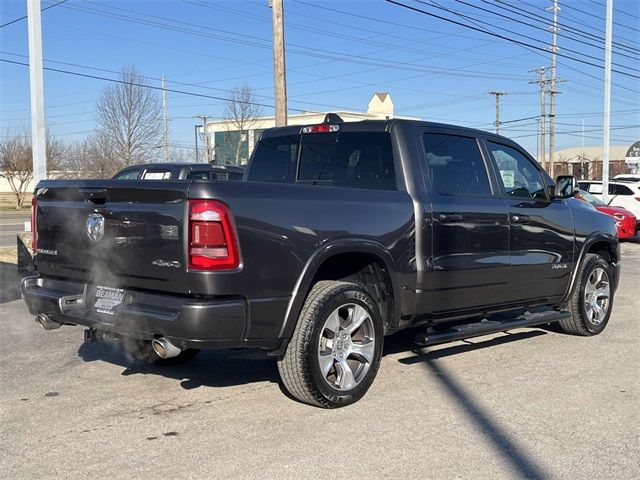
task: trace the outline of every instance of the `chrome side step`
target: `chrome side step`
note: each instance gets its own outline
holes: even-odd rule
[[[433,345],[501,332],[512,329],[535,326],[554,322],[571,317],[571,313],[567,312],[550,311],[546,312],[526,313],[513,320],[508,321],[502,320],[488,320],[453,326],[449,330],[426,332],[418,334],[415,339],[415,343],[420,346],[426,346]]]

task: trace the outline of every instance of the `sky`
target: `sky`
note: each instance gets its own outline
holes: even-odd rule
[[[550,65],[549,0],[396,0],[412,9],[383,0],[285,0],[285,35],[289,114],[310,111],[364,111],[374,92],[390,92],[397,114],[494,131],[495,101],[489,90],[507,92],[501,99],[501,133],[517,141],[537,156],[537,125],[540,108],[539,85],[530,82],[540,78],[530,69]],[[189,93],[168,92],[171,145],[193,155],[195,114],[221,118],[230,90],[244,83],[251,86],[266,115],[273,115],[273,89],[271,11],[266,0],[178,0],[110,1],[69,0],[42,12],[44,66],[49,68],[114,80],[122,67],[134,65],[156,87],[164,74],[168,89]],[[559,39],[556,150],[580,145],[583,120],[585,145],[602,145],[604,62],[605,0],[559,0]],[[640,139],[640,0],[614,0],[611,144],[627,146]],[[49,70],[44,71],[46,124],[53,135],[66,142],[80,141],[93,133],[95,102],[108,81]],[[0,136],[30,127],[29,71],[27,66],[9,62],[28,63],[27,20],[20,20],[0,28]],[[0,26],[26,15],[26,0],[0,0]],[[43,9],[61,0],[42,0]]]

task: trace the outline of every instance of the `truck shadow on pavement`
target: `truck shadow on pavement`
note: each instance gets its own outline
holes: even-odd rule
[[[0,304],[16,300],[21,298],[20,281],[20,275],[16,264],[4,262],[0,262]]]
[[[188,363],[168,366],[149,364],[133,359],[115,342],[85,342],[78,348],[78,355],[84,362],[102,361],[125,367],[121,374],[125,376],[141,374],[158,375],[179,380],[181,388],[192,389],[200,387],[226,387],[266,381],[278,383],[279,378],[275,361],[259,356],[253,351],[203,351]]]
[[[513,333],[505,332],[506,335],[487,340],[471,339],[465,343],[430,351],[424,349],[412,350],[416,355],[399,359],[400,363],[407,365],[421,365],[426,369],[430,377],[437,380],[457,406],[459,411],[465,414],[479,432],[492,443],[493,449],[511,467],[515,478],[539,479],[550,479],[550,474],[545,471],[526,451],[523,447],[517,444],[513,434],[501,427],[492,414],[475,401],[471,392],[467,391],[451,372],[438,359],[479,349],[491,347],[544,335],[546,331],[536,330]]]

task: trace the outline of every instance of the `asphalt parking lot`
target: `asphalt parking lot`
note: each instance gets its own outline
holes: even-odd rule
[[[83,343],[81,327],[66,327],[48,333],[36,326],[21,300],[4,301],[0,307],[0,477],[8,479],[40,478],[257,478],[405,478],[468,479],[489,478],[640,479],[640,244],[623,244],[623,273],[610,324],[602,335],[592,338],[573,337],[536,327],[414,351],[411,333],[387,338],[382,366],[372,389],[362,401],[350,407],[329,411],[298,404],[281,393],[275,362],[232,352],[207,352],[181,367],[152,367],[131,361],[118,349],[102,343]]]

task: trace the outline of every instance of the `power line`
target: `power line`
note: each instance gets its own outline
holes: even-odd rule
[[[0,29],[16,23],[22,20],[28,19],[27,15],[20,17],[13,20],[4,24],[0,25]],[[43,12],[49,9],[50,9],[67,2],[69,0],[61,0],[61,1],[43,8],[39,11]]]
[[[386,2],[429,16],[469,29],[489,35],[523,46],[546,52],[544,48],[515,39],[477,27],[472,26],[434,13],[428,12],[419,8],[404,4],[395,0],[385,0]],[[590,62],[572,57],[558,52],[557,55],[571,60],[580,63],[592,66],[601,69],[605,68],[603,66]],[[616,70],[611,70],[617,73],[633,78],[640,79],[640,75],[633,74]]]
[[[488,0],[481,0],[483,3],[501,8],[516,14],[520,14],[540,23],[547,24],[548,20],[546,17],[517,6],[509,4],[502,0],[492,0],[500,5],[495,5]],[[566,30],[574,35],[595,40],[599,42],[604,42],[604,38],[582,29],[575,27],[564,22],[558,22],[559,27]],[[638,53],[638,48],[628,46],[619,42],[614,42],[614,45],[629,52],[636,54]],[[566,17],[572,17],[568,12],[564,12]],[[575,10],[575,8],[572,4],[571,10]]]
[[[538,26],[510,16],[467,2],[463,0],[453,0],[460,3],[485,12],[491,13],[492,15],[507,19],[532,28],[546,32],[548,28]],[[592,47],[604,50],[603,46],[598,44],[588,43],[583,40],[578,40],[565,34],[558,32],[557,35],[564,38]],[[618,55],[633,59],[637,58],[627,54],[619,52]],[[571,49],[565,48],[564,50],[582,55],[586,54]],[[546,24],[546,20],[541,20],[534,19],[534,21]],[[557,27],[562,27],[562,23],[556,22]],[[528,17],[522,13],[516,13],[523,17]],[[593,40],[586,35],[580,35],[591,40]],[[489,3],[485,0],[480,0],[485,3]],[[625,65],[617,65],[627,68]],[[568,29],[572,27],[564,27]],[[525,37],[530,39],[533,37]]]
[[[385,1],[431,16],[453,23],[500,38],[532,48],[546,52],[546,48],[530,44],[478,27],[466,24],[413,7],[401,3],[394,0],[385,0]],[[426,2],[422,0],[413,0],[418,3],[449,12],[459,17],[473,21],[472,17],[439,5],[432,1]],[[501,28],[501,30],[536,42],[545,43],[541,40],[512,30]],[[556,54],[577,62],[587,64],[599,68],[604,68],[604,66],[563,54]],[[581,56],[590,57],[590,55],[569,48],[565,48],[564,50]],[[612,70],[618,73],[635,78],[640,79],[640,76],[622,71],[618,70]],[[619,64],[615,65],[624,68],[633,68]]]

